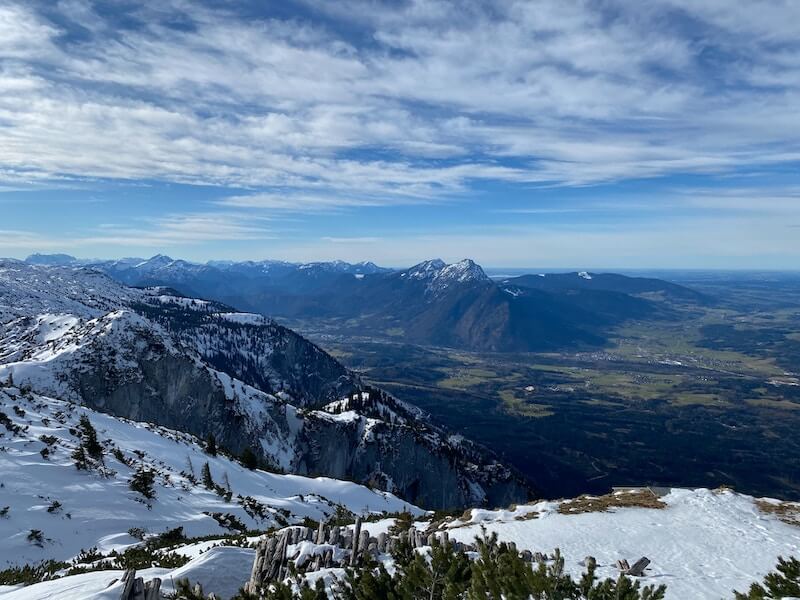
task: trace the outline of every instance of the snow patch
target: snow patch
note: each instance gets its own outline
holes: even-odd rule
[[[774,568],[779,556],[796,556],[800,541],[800,528],[782,522],[774,516],[761,513],[752,497],[726,491],[674,489],[662,499],[667,505],[665,509],[621,508],[612,511],[565,515],[558,512],[558,502],[542,502],[499,511],[473,509],[466,521],[458,520],[449,524],[450,538],[469,543],[481,533],[482,525],[489,533],[497,532],[500,540],[516,542],[518,548],[548,553],[558,546],[566,560],[566,570],[576,577],[582,573],[584,556],[591,555],[597,559],[599,577],[618,577],[615,562],[623,557],[631,562],[645,555],[653,562],[642,584],[667,584],[667,599],[680,600],[688,598],[729,598],[733,589],[743,591]]]

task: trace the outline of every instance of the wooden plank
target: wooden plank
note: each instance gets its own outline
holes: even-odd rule
[[[637,561],[628,569],[626,574],[631,576],[638,577],[643,576],[646,568],[650,563],[650,560],[646,557],[642,557]]]

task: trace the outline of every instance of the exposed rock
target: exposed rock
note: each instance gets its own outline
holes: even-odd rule
[[[250,447],[265,464],[303,475],[321,475],[363,482],[394,493],[426,508],[447,508],[478,504],[504,505],[527,499],[528,491],[521,479],[482,449],[465,441],[453,441],[442,431],[432,426],[420,411],[368,385],[315,345],[262,316],[235,312],[221,304],[179,297],[163,289],[139,290],[125,287],[86,269],[33,267],[19,262],[0,264],[0,364],[0,377],[13,373],[14,380],[49,395],[75,401],[117,416],[154,423],[190,433],[204,439],[212,433],[220,446],[238,455]]]

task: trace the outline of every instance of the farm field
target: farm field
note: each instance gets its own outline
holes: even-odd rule
[[[737,281],[699,280],[688,283],[723,300],[710,307],[692,307],[678,320],[628,321],[610,333],[610,343],[600,350],[512,354],[485,354],[404,344],[398,339],[338,333],[333,324],[293,324],[365,377],[429,412],[438,422],[489,447],[518,468],[544,497],[564,497],[587,491],[601,493],[616,485],[729,485],[744,492],[788,498],[800,494],[800,443],[795,433],[800,426],[800,298],[795,280],[774,285]]]

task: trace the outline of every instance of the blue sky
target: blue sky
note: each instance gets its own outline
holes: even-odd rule
[[[655,0],[442,2],[438,1],[243,2],[15,0],[0,5],[0,255],[21,257],[32,252],[66,252],[83,257],[148,256],[159,252],[190,259],[370,260],[398,267],[437,255],[449,261],[469,256],[488,266],[613,268],[800,268],[800,3],[791,1]]]

